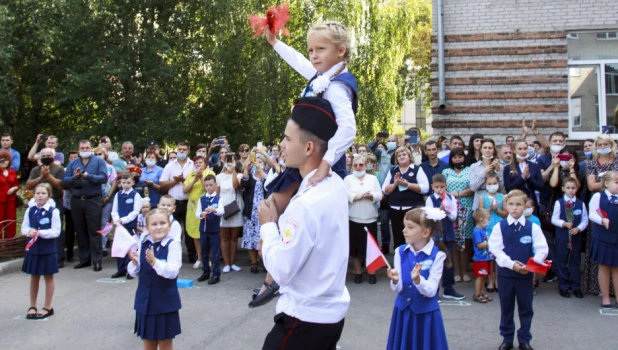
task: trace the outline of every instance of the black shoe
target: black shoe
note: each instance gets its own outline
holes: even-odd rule
[[[209,280],[210,278],[210,273],[204,273],[199,277],[198,277],[197,281],[199,282],[203,282]]]
[[[115,273],[110,277],[116,279],[117,278],[126,276],[128,274],[125,272],[121,272],[119,271]],[[96,266],[95,264],[95,268],[96,270]]]
[[[102,270],[102,267],[100,263],[95,263],[94,266],[93,270],[96,272],[98,272]]]
[[[279,294],[279,286],[275,281],[269,286],[265,281],[264,284],[267,288],[263,293],[258,295],[249,303],[248,307],[255,307],[263,305],[267,303]]]
[[[458,300],[463,300],[465,299],[465,295],[460,294],[454,290],[451,291],[447,293],[448,292],[444,292],[443,294],[443,298],[447,299]]]
[[[135,278],[133,277],[129,274],[127,273],[126,279],[129,280],[131,280]]]
[[[91,262],[89,261],[84,261],[74,266],[74,269],[79,269],[91,266]]]
[[[103,257],[107,257],[108,255],[108,251],[106,250],[102,250],[102,255]]]
[[[190,255],[188,258],[190,263],[193,264],[197,261],[197,256],[195,255]]]
[[[553,282],[559,279],[557,277],[550,269],[544,277],[542,282],[549,283]]]
[[[568,290],[563,289],[559,289],[559,292],[560,296],[561,296],[565,298],[570,298],[570,294],[569,294]]]
[[[217,277],[213,276],[213,277],[209,279],[207,283],[209,284],[207,285],[212,285],[216,284],[220,282],[220,277]]]
[[[41,309],[48,312],[46,314],[42,314],[38,313],[35,318],[36,319],[41,319],[49,317],[54,315],[54,310],[53,308],[49,309],[43,308]]]
[[[382,254],[387,255],[385,254],[389,254],[389,246],[382,246],[381,248]]]
[[[73,262],[74,261],[73,257],[67,257],[66,262]]]
[[[354,283],[358,284],[362,283],[362,274],[355,274],[354,281]]]
[[[573,294],[576,298],[580,298],[580,299],[584,297],[583,292],[582,294],[581,290],[576,290],[572,292],[574,293]]]
[[[528,344],[530,343],[523,343],[519,344],[519,349],[522,350],[533,350],[533,348]]]
[[[508,350],[513,349],[513,344],[511,343],[503,342],[500,346],[498,350]]]
[[[59,262],[58,260],[58,268],[63,268],[64,266],[64,260],[60,260]]]
[[[377,280],[376,275],[374,274],[370,275],[369,276],[369,284],[376,284]]]

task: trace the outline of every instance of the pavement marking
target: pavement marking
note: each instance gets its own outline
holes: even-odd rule
[[[602,308],[598,310],[601,315],[608,316],[618,316],[618,309],[607,309]]]
[[[453,306],[470,306],[471,304],[471,303],[464,301],[447,301],[443,300],[440,304],[440,306],[446,306],[444,305]]]
[[[108,283],[116,284],[119,283],[126,283],[126,280],[120,279],[104,278],[100,278],[102,279],[99,279],[95,282]]]
[[[14,316],[14,320],[18,320],[35,321],[48,321],[48,318],[36,319],[28,319],[27,320],[26,315],[19,315],[15,317]]]

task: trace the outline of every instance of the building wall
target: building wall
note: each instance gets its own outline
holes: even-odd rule
[[[433,126],[435,135],[451,135],[456,134],[468,136],[477,131],[502,143],[507,135],[520,135],[523,118],[530,120],[536,115],[538,128],[545,135],[557,130],[566,132],[568,128],[568,66],[566,33],[572,30],[618,28],[617,0],[555,0],[499,0],[489,1],[443,0],[444,9],[446,109],[438,109],[437,35],[437,1],[433,0],[432,76]]]

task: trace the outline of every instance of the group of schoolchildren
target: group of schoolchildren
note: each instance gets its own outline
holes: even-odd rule
[[[483,291],[487,278],[489,290],[498,290],[501,308],[500,332],[504,339],[500,349],[512,349],[515,330],[514,317],[515,299],[518,304],[521,326],[517,333],[520,349],[530,349],[530,329],[534,288],[533,274],[528,272],[526,265],[531,258],[536,264],[543,265],[548,252],[547,243],[532,211],[534,204],[522,191],[514,190],[503,197],[497,176],[489,175],[486,179],[487,193],[481,197],[479,209],[473,214],[476,224],[474,235],[474,273],[477,277],[474,300],[480,303],[488,303],[493,299]],[[433,194],[427,199],[426,207],[413,209],[405,213],[403,234],[406,243],[395,249],[394,268],[387,271],[393,291],[397,292],[387,345],[387,349],[449,349],[439,305],[438,288],[444,273],[451,269],[454,236],[453,222],[457,216],[452,207],[453,197],[446,193],[446,178],[438,173],[432,179]],[[115,277],[140,275],[134,305],[136,312],[135,333],[142,338],[145,349],[171,349],[173,338],[181,332],[178,310],[182,307],[176,281],[181,265],[180,226],[171,216],[175,208],[174,198],[162,196],[157,209],[152,209],[132,188],[135,183],[131,174],[121,177],[122,190],[115,195],[113,207],[113,222],[137,234],[138,250],[129,252],[125,258],[118,258],[118,270]],[[46,185],[38,185],[35,190],[36,204],[26,211],[22,232],[34,241],[26,255],[23,271],[31,275],[29,319],[52,316],[53,274],[58,271],[54,238],[58,236],[61,228],[58,211],[47,203],[52,190]],[[341,24],[329,22],[313,28],[308,35],[311,65],[319,58],[331,66],[316,66],[311,75],[319,84],[309,84],[304,92],[324,97],[331,103],[338,123],[344,126],[343,115],[353,119],[357,93],[314,77],[315,70],[324,73],[343,62],[329,80],[344,72],[350,47],[338,43],[349,34]],[[609,172],[604,177],[605,191],[592,197],[590,220],[594,222],[593,243],[597,248],[593,256],[607,271],[616,270],[618,255],[608,256],[611,252],[618,252],[616,240],[618,209],[618,174]],[[200,220],[203,272],[198,280],[214,284],[219,283],[220,267],[219,217],[223,214],[214,176],[208,175],[202,180],[205,191],[198,204],[196,215]],[[563,185],[565,197],[558,200],[556,221],[558,249],[564,251],[581,245],[581,232],[587,225],[586,208],[574,195],[568,178]],[[557,263],[562,288],[578,289],[579,269],[578,254],[559,254]],[[335,172],[340,169],[343,153],[353,140],[353,134],[351,139],[333,141],[340,154],[324,160],[315,182],[327,176],[331,166]],[[295,180],[293,173],[280,179],[274,200],[278,203],[289,202]],[[43,313],[38,313],[36,301],[40,275],[45,277],[47,289]],[[277,52],[288,48],[267,37]],[[335,85],[343,94],[328,95]],[[332,46],[337,50],[320,49],[319,45]],[[209,251],[212,255],[212,270],[209,263]],[[495,260],[498,273],[493,273]],[[317,31],[321,35],[312,37]]]

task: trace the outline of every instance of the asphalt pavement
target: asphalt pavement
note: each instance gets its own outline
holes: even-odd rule
[[[133,333],[135,314],[132,306],[138,280],[114,279],[109,278],[115,271],[115,259],[105,257],[102,272],[95,272],[90,268],[75,270],[70,263],[55,276],[56,288],[53,305],[56,315],[44,320],[34,321],[24,319],[28,306],[29,276],[19,272],[0,275],[2,301],[0,305],[0,349],[140,349],[143,343]],[[260,349],[266,335],[272,327],[276,300],[257,308],[248,308],[252,289],[261,285],[265,273],[250,274],[247,254],[239,251],[239,262],[243,270],[222,275],[221,283],[211,286],[196,281],[201,271],[192,269],[190,264],[184,264],[179,277],[195,280],[195,286],[190,289],[179,289],[182,301],[181,317],[182,333],[174,341],[175,349]],[[555,283],[541,283],[535,302],[531,345],[536,349],[618,349],[618,309],[602,314],[599,309],[601,297],[588,295],[581,299],[559,297]],[[350,274],[347,285],[352,299],[339,345],[340,349],[385,349],[395,294],[390,290],[384,269],[378,273],[378,284],[368,285],[366,275],[363,284],[354,284]],[[497,349],[502,340],[498,331],[500,313],[497,293],[493,293],[494,301],[485,305],[472,302],[473,282],[456,284],[457,291],[466,295],[465,302],[444,301],[441,306],[450,349]],[[45,287],[42,280],[38,308],[42,307]]]

